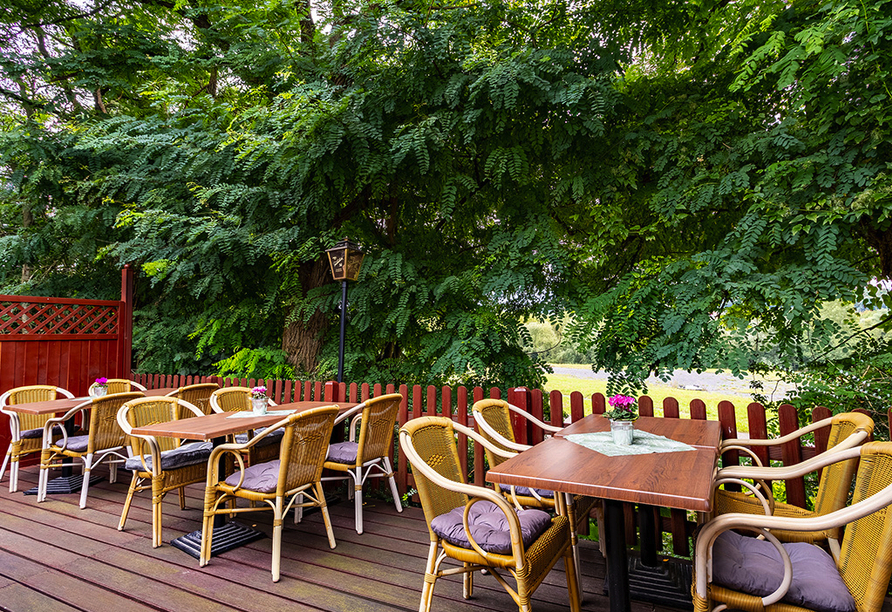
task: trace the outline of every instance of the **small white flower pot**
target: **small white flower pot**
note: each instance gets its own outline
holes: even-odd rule
[[[259,416],[267,414],[268,398],[252,398],[251,400],[253,413]]]
[[[634,421],[624,420],[611,420],[610,422],[613,439],[614,444],[622,446],[633,444],[634,432]]]
[[[106,395],[108,390],[107,386],[94,386],[91,392],[92,397],[101,397]]]

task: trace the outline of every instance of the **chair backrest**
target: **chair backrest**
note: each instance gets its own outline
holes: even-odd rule
[[[196,406],[205,414],[210,414],[211,411],[209,399],[213,391],[219,389],[219,385],[215,383],[200,383],[178,388],[175,396]],[[183,418],[192,415],[186,413],[179,418]]]
[[[892,511],[887,507],[846,525],[838,563],[841,576],[855,599],[859,611],[881,610],[892,574]],[[870,442],[862,446],[852,503],[857,503],[892,485],[892,442]]]
[[[130,391],[134,390],[146,391],[145,387],[135,382],[128,379],[108,379],[106,384],[107,388],[107,394],[114,394],[130,392]],[[88,389],[88,395],[93,396],[93,389],[98,385],[94,382]]]
[[[402,397],[400,393],[394,393],[367,400],[362,412],[357,454],[357,463],[361,464],[369,460],[386,456],[390,456],[393,450],[393,439],[396,421]]]
[[[474,413],[479,415],[489,426],[505,439],[516,442],[508,403],[502,400],[494,399],[486,399],[475,402],[473,406]],[[477,423],[475,415],[475,423],[479,434],[497,447],[508,450],[500,441],[491,435]],[[490,467],[494,467],[506,460],[485,448],[486,457]]]
[[[236,386],[234,387],[226,387],[213,391],[209,399],[209,403],[212,411],[219,413],[226,412],[237,412],[251,409],[250,394],[250,388],[246,387]]]
[[[835,463],[823,469],[815,500],[814,511],[819,514],[826,514],[842,508],[846,505],[858,462],[857,458]],[[869,437],[872,432],[875,424],[869,416],[856,412],[850,412],[832,416],[832,421],[827,448],[831,449],[858,431],[866,431]]]
[[[117,413],[121,406],[128,401],[145,396],[140,392],[121,392],[93,399],[91,404],[88,447],[87,452],[91,454],[98,450],[122,446],[127,443],[127,437],[117,421]]]
[[[462,471],[458,453],[455,433],[452,420],[445,417],[422,417],[408,421],[401,429],[401,444],[410,443],[417,454],[428,466],[444,477],[455,482],[466,483],[466,478]],[[459,492],[447,490],[435,484],[418,470],[413,470],[415,485],[419,495],[429,530],[431,521],[436,517],[466,504],[469,496]]]
[[[280,446],[280,469],[276,495],[282,495],[286,492],[300,486],[318,481],[321,477],[324,462],[326,458],[334,423],[339,411],[338,407],[334,405],[307,410],[291,415],[285,425],[285,431]]]
[[[122,420],[129,426],[125,428],[125,433],[129,433],[130,428],[177,420],[183,412],[187,413],[191,416],[195,416],[177,397],[144,397],[128,401],[122,405],[118,412],[117,420],[120,424]],[[159,435],[156,439],[160,451],[170,450],[179,446],[180,439]],[[134,455],[148,453],[148,449],[144,448],[143,439],[136,436],[128,436],[130,446]]]
[[[73,394],[66,390],[52,385],[30,385],[11,389],[0,396],[0,408],[10,405],[47,401],[57,400],[57,394],[63,395],[69,399],[74,398]],[[55,415],[50,414],[42,415],[31,415],[23,413],[3,412],[17,419],[20,431],[42,428],[47,420]]]

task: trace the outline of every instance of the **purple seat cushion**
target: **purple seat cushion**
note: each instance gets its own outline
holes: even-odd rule
[[[161,471],[194,465],[208,461],[212,448],[212,442],[193,442],[181,446],[175,449],[161,452]],[[125,463],[125,469],[140,471],[144,470],[140,457],[136,456],[128,459]],[[150,455],[146,455],[146,465],[148,470],[152,471],[152,459]]]
[[[471,535],[480,547],[485,551],[498,554],[510,554],[512,549],[508,521],[503,511],[491,501],[480,501],[471,507],[468,519]],[[449,512],[436,517],[431,522],[431,528],[437,535],[454,545],[471,549],[463,524],[464,507],[458,507]],[[522,539],[525,547],[529,547],[551,524],[551,516],[542,510],[530,509],[517,512],[521,527]]]
[[[762,597],[769,595],[780,586],[784,573],[783,564],[780,554],[770,542],[728,531],[723,533],[716,539],[713,550],[713,582],[731,589]],[[790,556],[793,568],[792,584],[782,601],[821,612],[854,612],[856,608],[855,602],[839,574],[833,558],[821,548],[807,543],[784,543],[784,547]]]
[[[275,492],[277,485],[280,467],[280,460],[278,459],[247,467],[244,471],[244,479],[241,488],[263,493],[270,493]],[[234,487],[239,484],[240,472],[237,471],[225,480],[226,484]]]
[[[358,443],[347,441],[331,444],[329,445],[328,454],[326,460],[335,463],[351,465],[356,463],[358,451]]]
[[[514,486],[515,494],[521,496],[534,497],[530,489],[526,487]],[[534,489],[537,494],[542,498],[554,499],[554,491],[539,489]],[[511,485],[501,484],[500,485],[501,490],[506,494],[510,493]]]
[[[43,435],[43,428],[38,428],[22,431],[20,435],[22,439],[26,439],[41,438]],[[53,429],[54,435],[62,436],[62,427],[56,424]]]

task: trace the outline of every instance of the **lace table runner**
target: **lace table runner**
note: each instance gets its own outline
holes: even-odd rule
[[[607,456],[620,456],[670,452],[675,452],[695,450],[692,446],[652,433],[635,429],[633,443],[629,445],[614,445],[611,431],[568,435],[564,439]]]
[[[265,415],[256,415],[251,411],[245,411],[235,412],[229,415],[227,418],[249,418],[261,416],[286,416],[291,414],[295,411],[291,410],[268,410]]]

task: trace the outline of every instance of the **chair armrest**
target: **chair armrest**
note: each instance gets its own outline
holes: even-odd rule
[[[543,430],[552,433],[556,433],[562,430],[564,427],[557,427],[546,423],[531,414],[512,404],[508,403],[507,405],[510,411],[520,415]]]
[[[518,572],[523,567],[524,555],[520,522],[512,506],[499,493],[487,488],[455,481],[448,479],[432,468],[417,454],[410,438],[406,432],[400,430],[400,447],[405,454],[413,469],[418,471],[436,485],[444,489],[467,495],[471,498],[465,507],[463,519],[464,527],[469,541],[476,552],[485,558],[490,558],[490,554],[482,550],[472,538],[468,528],[468,513],[471,506],[478,501],[483,500],[490,501],[497,505],[507,518],[512,542],[512,550]]]
[[[52,440],[52,430],[55,425],[62,425],[64,422],[73,417],[84,409],[92,404],[92,398],[79,404],[72,408],[61,417],[51,417],[44,423],[43,430],[43,444],[44,448],[48,448]],[[68,433],[66,429],[62,427],[62,433],[63,437],[60,445],[63,450],[67,447]]]
[[[482,416],[479,411],[473,409],[472,413],[476,424],[490,436],[505,447],[517,452],[521,452],[529,449],[531,446],[514,442],[507,439],[495,430]]]
[[[334,422],[335,426],[347,419],[355,415],[363,410],[366,404],[363,402],[352,408],[337,416]]]
[[[758,447],[772,446],[784,444],[798,439],[803,435],[832,425],[832,417],[821,420],[801,428],[782,437],[770,439],[755,439],[743,438],[728,439],[721,442],[719,452],[725,452],[726,447],[735,446],[760,446]]]
[[[289,415],[275,423],[269,426],[259,433],[252,437],[246,443],[226,443],[214,447],[208,459],[207,482],[208,487],[215,486],[219,480],[219,460],[224,453],[229,453],[234,455],[238,464],[241,474],[239,482],[236,488],[240,488],[243,481],[245,465],[244,465],[243,454],[272,432],[286,425],[293,415]]]

